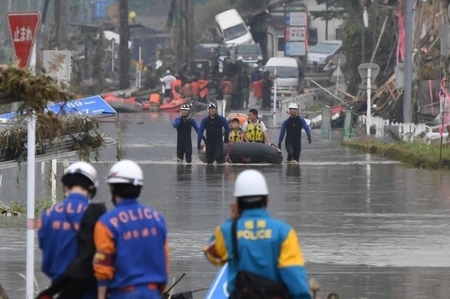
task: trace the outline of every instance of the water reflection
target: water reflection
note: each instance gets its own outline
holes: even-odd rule
[[[190,164],[178,163],[176,167],[177,179],[178,182],[189,182],[190,184],[192,177],[192,164]]]
[[[301,169],[299,164],[288,164],[286,168],[286,176],[289,177],[301,177]]]

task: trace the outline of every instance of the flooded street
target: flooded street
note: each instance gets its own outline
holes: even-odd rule
[[[308,144],[304,135],[300,165],[255,165],[267,178],[270,192],[269,210],[273,216],[287,221],[296,229],[300,237],[309,277],[318,279],[322,286],[321,297],[330,292],[336,292],[343,298],[450,298],[450,258],[448,253],[450,246],[450,173],[412,169],[395,162],[389,161],[340,147],[341,131],[334,131],[332,141],[321,139],[318,129],[312,131],[312,144]],[[141,200],[153,206],[164,214],[168,223],[172,262],[171,277],[187,273],[174,292],[199,289],[210,285],[217,270],[203,258],[202,250],[216,226],[228,217],[234,179],[247,165],[204,165],[194,153],[192,165],[178,165],[175,158],[176,133],[171,124],[177,113],[123,114],[123,156],[139,163],[144,171],[145,183]],[[25,281],[17,273],[25,273],[25,258],[26,222],[23,217],[0,217],[0,281],[11,299],[24,298]],[[1,200],[6,203],[26,201],[25,165],[20,170],[16,168],[1,168],[2,181]],[[50,163],[46,163],[43,178],[41,174],[41,163],[36,163],[36,199],[49,198],[50,189],[45,183]],[[116,149],[110,148],[102,151],[96,167],[101,177],[105,177],[110,166],[115,161]],[[48,285],[48,280],[40,271],[40,250],[36,247],[36,277],[38,286],[42,289]],[[96,199],[106,201],[111,206],[104,179]],[[271,143],[277,143],[279,128],[268,128]],[[105,130],[114,132],[114,123],[103,123]],[[204,298],[205,291],[194,294],[194,298]],[[63,171],[62,158],[58,162],[58,173]],[[199,122],[204,113],[198,113],[194,116]],[[14,188],[17,177],[21,188]],[[76,157],[71,155],[68,160],[73,161]],[[271,126],[271,119],[265,123]]]

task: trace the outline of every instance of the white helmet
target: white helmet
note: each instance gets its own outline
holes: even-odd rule
[[[256,170],[252,169],[248,169],[240,173],[237,177],[235,182],[234,197],[239,198],[239,197],[258,196],[264,196],[269,194],[267,185],[266,180],[262,173]]]
[[[130,184],[136,186],[143,186],[143,174],[142,170],[138,164],[133,161],[129,160],[121,160],[113,165],[110,170],[108,174],[107,181],[108,184]]]
[[[185,105],[181,105],[181,110],[185,110],[190,111],[191,108],[190,105],[186,104]]]
[[[296,103],[289,103],[288,108],[289,109],[298,109],[298,104]]]
[[[68,174],[80,174],[84,176],[90,180],[94,185],[96,188],[98,185],[98,179],[97,172],[94,167],[90,164],[86,162],[82,161],[78,161],[73,163],[66,168],[64,172],[64,176]]]

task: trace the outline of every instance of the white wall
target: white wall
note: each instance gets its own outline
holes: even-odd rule
[[[312,17],[309,26],[311,28],[317,28],[318,38],[318,42],[325,40],[325,33],[326,23],[324,20],[318,19],[312,20]],[[338,26],[342,24],[342,20],[340,19],[334,19],[328,21],[328,40],[332,40],[336,39],[336,28],[338,28]],[[307,5],[308,11],[316,11],[325,10],[325,5],[317,5],[317,4],[316,0],[304,0]]]

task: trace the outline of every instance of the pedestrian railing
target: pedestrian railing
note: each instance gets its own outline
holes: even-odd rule
[[[407,123],[391,122],[387,120],[380,117],[372,116],[370,119],[370,126],[375,129],[375,135],[378,137],[383,137],[386,133],[392,137],[396,140],[401,141],[411,142],[418,141],[423,141],[427,143],[430,143],[432,139],[440,137],[439,129],[442,127],[438,125],[434,126],[429,126],[425,124],[421,123],[417,124],[411,123]],[[367,126],[367,119],[365,115],[360,115],[358,121],[363,124]],[[442,131],[443,136],[447,137],[449,133],[443,133]]]

